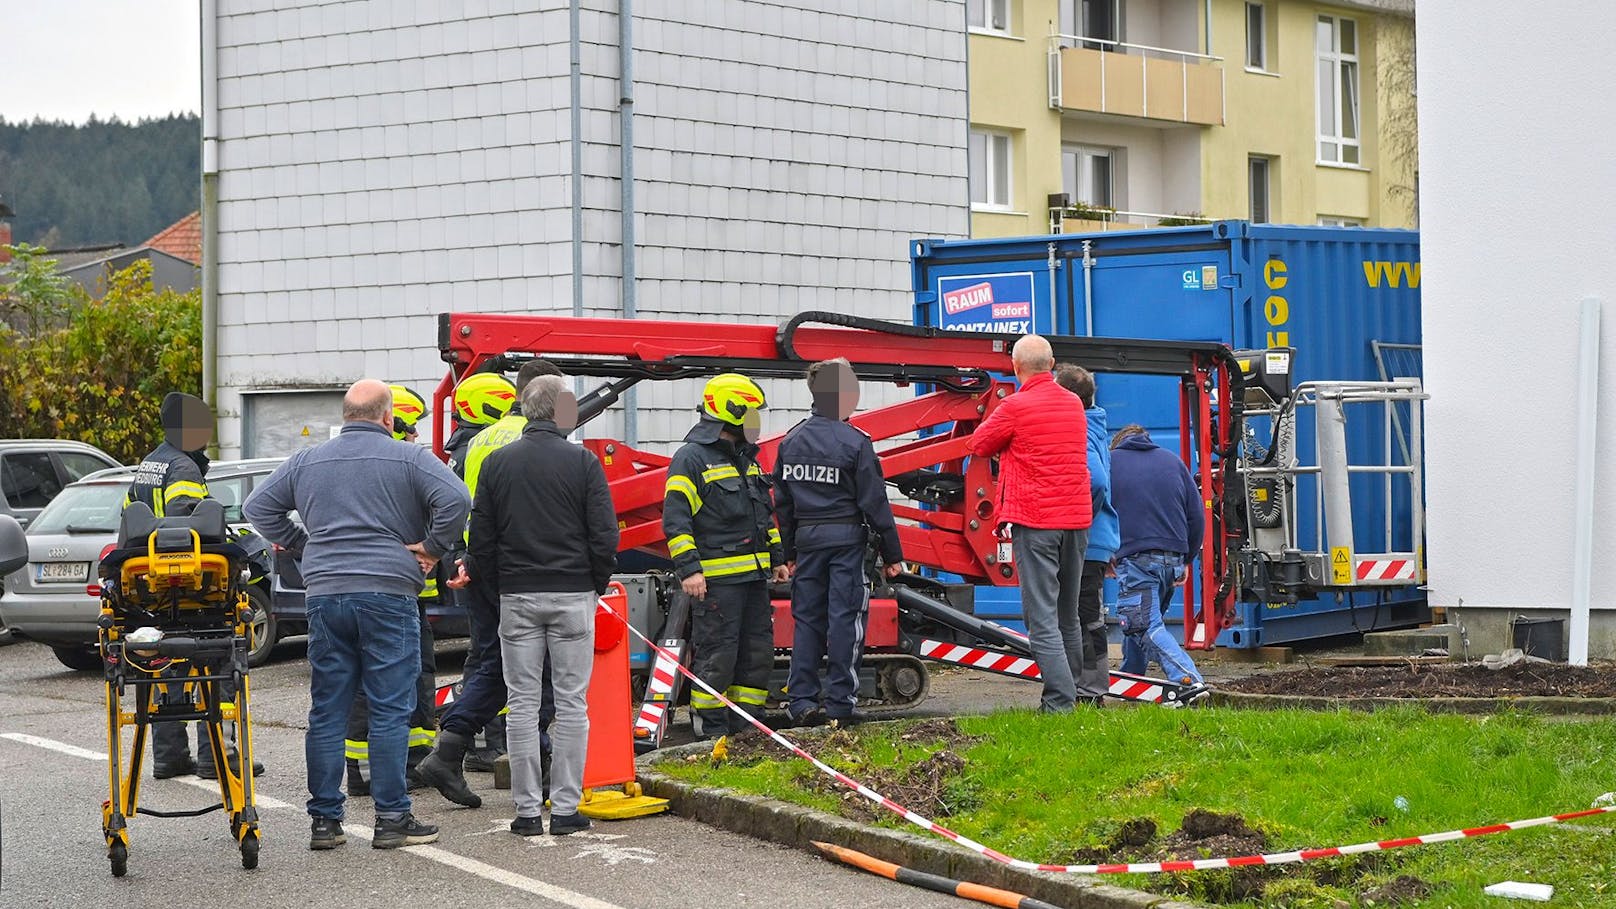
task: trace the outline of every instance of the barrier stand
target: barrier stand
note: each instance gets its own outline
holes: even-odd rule
[[[668,809],[668,800],[644,795],[636,778],[630,667],[630,649],[623,616],[627,616],[627,593],[623,585],[614,581],[596,606],[594,662],[587,694],[589,725],[588,748],[583,780],[584,794],[579,811],[588,817],[606,820],[620,820],[660,813]]]

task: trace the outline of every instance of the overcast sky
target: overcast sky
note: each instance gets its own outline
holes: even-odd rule
[[[199,0],[26,0],[3,3],[5,24],[0,52],[5,74],[0,77],[0,117],[13,122],[37,117],[82,122],[93,113],[103,119],[134,120],[176,112],[200,111]]]

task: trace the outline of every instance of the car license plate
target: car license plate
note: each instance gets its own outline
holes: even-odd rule
[[[88,581],[89,567],[89,562],[61,562],[57,563],[42,563],[38,565],[38,580],[42,582],[67,582],[82,583]]]

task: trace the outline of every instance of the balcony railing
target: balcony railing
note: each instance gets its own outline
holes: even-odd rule
[[[1225,107],[1223,58],[1204,54],[1088,37],[1056,34],[1049,38],[1048,65],[1049,106],[1053,109],[1084,111],[1200,125],[1223,125]]]
[[[1182,226],[1211,223],[1214,219],[1196,214],[1149,212],[1079,206],[1064,206],[1052,204],[1049,209],[1049,230],[1050,234],[1099,232],[1115,230],[1134,230],[1164,226]]]

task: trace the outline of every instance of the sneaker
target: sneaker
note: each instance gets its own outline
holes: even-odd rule
[[[182,762],[164,763],[153,763],[153,777],[159,780],[168,779],[195,773],[197,768],[194,760],[187,756]]]
[[[591,829],[592,823],[588,818],[578,813],[566,814],[559,814],[552,811],[550,822],[550,834],[554,836],[562,836]]]
[[[401,817],[394,820],[376,819],[371,847],[378,849],[398,848],[403,846],[427,844],[437,841],[439,837],[439,830],[438,826],[420,823],[412,814],[407,813]]]
[[[344,844],[346,839],[340,819],[313,817],[311,823],[311,835],[309,849],[314,850],[328,850]]]
[[[541,816],[519,817],[513,820],[510,825],[510,830],[514,833],[524,837],[541,835],[545,833]]]

